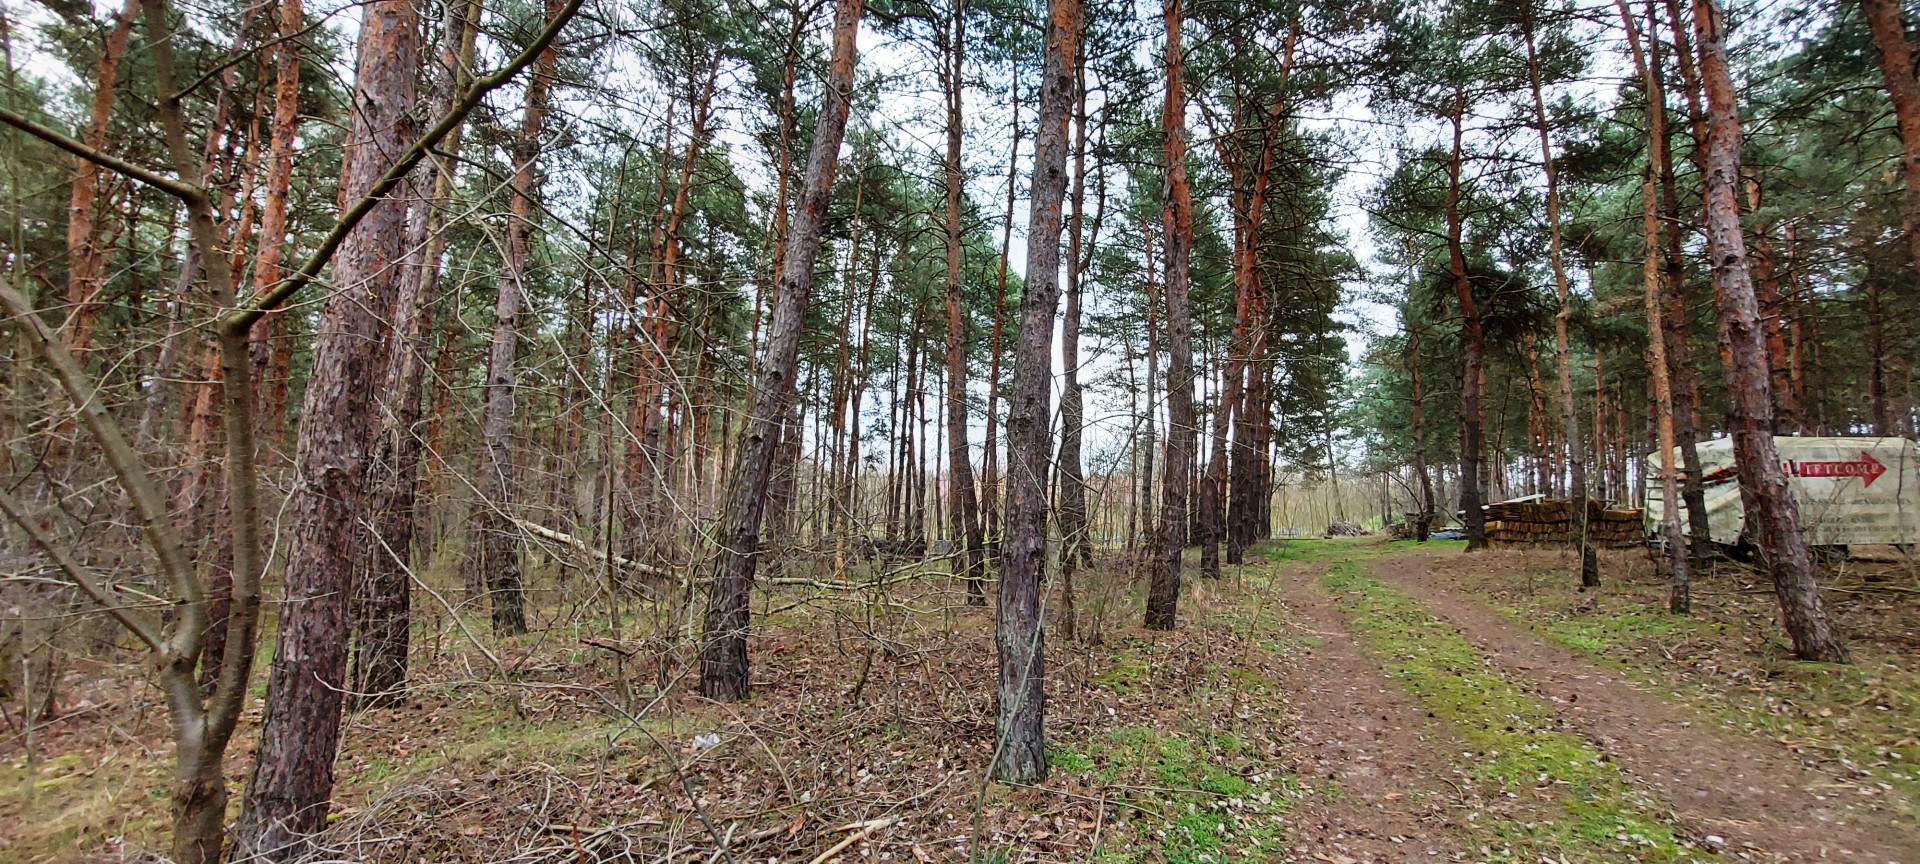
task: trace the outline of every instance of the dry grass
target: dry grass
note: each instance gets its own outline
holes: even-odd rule
[[[994,652],[990,611],[965,605],[960,586],[938,575],[863,597],[800,588],[758,597],[754,698],[732,707],[702,700],[690,691],[695,659],[673,615],[630,617],[625,631],[641,653],[616,665],[614,653],[580,641],[605,625],[566,621],[490,647],[512,674],[506,683],[448,621],[417,635],[413,691],[405,708],[351,713],[343,736],[334,822],[320,845],[325,858],[383,861],[500,861],[807,860],[847,836],[840,827],[888,816],[898,820],[858,844],[869,860],[960,860],[971,845],[982,771],[993,743]],[[1098,634],[1098,644],[1049,637],[1048,721],[1057,771],[1044,789],[992,787],[980,812],[981,850],[998,861],[1087,860],[1097,853],[1113,861],[1200,859],[1243,819],[1273,826],[1284,804],[1226,812],[1204,785],[1275,779],[1287,716],[1260,665],[1273,659],[1249,641],[1249,614],[1226,584],[1193,584],[1182,603],[1189,625],[1174,634],[1150,634],[1137,628],[1137,595],[1123,562],[1106,561],[1080,584],[1080,632]],[[167,735],[156,695],[129,667],[72,665],[67,693],[98,693],[86,711],[42,728],[31,768],[17,736],[8,742],[0,805],[0,856],[22,861],[123,860],[164,848]],[[257,703],[232,760],[236,794],[248,767]],[[1239,842],[1276,842],[1278,827],[1238,832]]]

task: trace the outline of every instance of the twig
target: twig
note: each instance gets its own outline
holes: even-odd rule
[[[542,538],[566,545],[580,551],[597,560],[605,562],[609,561],[614,565],[648,575],[671,578],[671,574],[659,568],[616,555],[609,555],[568,534],[531,522],[518,518],[509,516],[510,521],[523,530]]]
[[[723,708],[739,722],[749,735],[758,743],[769,759],[780,776],[790,801],[799,802],[792,783],[783,765],[769,745],[737,711],[728,703],[715,701],[712,703]]]
[[[874,832],[895,822],[895,817],[884,817],[876,820],[844,826],[837,830],[843,831],[859,828],[860,830],[844,839],[809,862],[809,864],[825,864],[850,846],[865,839]]]
[[[392,558],[396,565],[402,569],[413,583],[431,595],[447,612],[461,631],[475,647],[479,649],[492,665],[503,682],[509,681],[510,677],[499,658],[467,628],[462,617],[438,592],[421,580],[387,542],[382,532],[369,530],[369,533],[377,539]],[[515,700],[516,713],[518,713],[518,701]]]
[[[724,855],[731,844],[734,833],[740,823],[736,821],[729,825],[725,837],[721,839],[719,845],[707,860],[707,864],[715,864],[723,853]]]
[[[616,654],[623,658],[629,658],[640,652],[638,648],[627,648],[613,642],[593,637],[581,637],[580,642],[591,646],[598,647]]]
[[[241,308],[221,317],[219,327],[223,332],[244,334],[266,313],[278,307],[315,279],[354,228],[391,192],[432,149],[440,144],[490,92],[508,83],[549,48],[561,30],[581,8],[584,0],[567,0],[567,5],[557,11],[545,28],[522,52],[493,74],[473,81],[451,109],[413,143],[357,202],[341,213],[334,227],[300,268],[265,293],[252,299]]]
[[[958,554],[948,554],[929,558],[879,574],[871,581],[854,583],[815,579],[802,577],[788,577],[757,580],[762,584],[775,585],[794,585],[816,587],[830,590],[853,591],[866,590],[926,577],[951,576],[948,572],[922,570],[925,566],[941,561],[956,558]]]
[[[1064,797],[1099,804],[1112,803],[1117,806],[1133,809],[1156,819],[1164,819],[1163,814],[1154,810],[1122,800],[1107,801],[1105,794],[1107,788],[1150,790],[1150,787],[1129,787],[1125,786],[1103,787],[1102,795],[1099,799],[1068,791],[1040,785],[1018,783],[1002,780],[1006,785],[1050,793]],[[1165,790],[1169,791],[1184,791],[1182,790]]]
[[[18,502],[4,490],[0,488],[0,511],[24,530],[31,541],[68,577],[67,581],[22,576],[9,577],[8,581],[29,581],[68,587],[77,587],[117,619],[157,654],[165,654],[164,637],[143,617],[114,601],[86,573],[83,568],[39,528],[39,524],[28,516]]]
[[[663,687],[651,702],[637,715],[611,700],[597,688],[580,688],[592,693],[611,709],[627,719],[627,728],[635,730],[647,738],[660,752],[679,781],[680,786],[690,805],[709,833],[720,845],[718,850],[729,864],[737,864],[713,820],[694,792],[682,766],[671,750],[641,722],[641,716],[666,698],[669,688]],[[624,728],[615,738],[626,732]]]
[[[1104,820],[1104,806],[1106,802],[1106,793],[1103,787],[1100,798],[1096,808],[1096,822],[1090,845],[1090,854],[1096,854],[1099,847],[1099,842]]]

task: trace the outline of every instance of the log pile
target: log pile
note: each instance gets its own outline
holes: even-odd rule
[[[1523,502],[1505,502],[1488,505],[1486,530],[1489,543],[1513,545],[1567,544],[1576,541],[1571,502],[1565,499]],[[1641,511],[1637,509],[1609,509],[1600,501],[1588,501],[1590,538],[1602,548],[1619,548],[1637,545],[1644,542]]]

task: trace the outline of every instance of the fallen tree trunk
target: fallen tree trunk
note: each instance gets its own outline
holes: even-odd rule
[[[641,574],[663,578],[673,578],[671,573],[664,569],[615,555],[610,556],[606,553],[595,549],[589,544],[573,536],[538,524],[510,516],[510,521],[517,527],[537,537],[568,546],[598,561],[609,561],[616,566]]]

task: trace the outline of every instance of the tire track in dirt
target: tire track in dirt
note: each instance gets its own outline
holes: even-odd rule
[[[1600,667],[1583,656],[1514,625],[1480,599],[1452,591],[1431,571],[1429,555],[1407,555],[1382,559],[1371,564],[1372,575],[1409,593],[1434,615],[1457,629],[1507,677],[1533,692],[1575,731],[1596,744],[1626,775],[1660,793],[1674,807],[1681,822],[1698,834],[1724,837],[1726,851],[1763,861],[1850,861],[1892,864],[1920,861],[1919,840],[1885,825],[1861,820],[1859,811],[1847,811],[1828,791],[1818,791],[1826,776],[1753,742],[1720,734],[1699,717],[1635,685],[1626,674]]]
[[[1281,656],[1287,672],[1281,685],[1295,714],[1298,734],[1292,744],[1295,771],[1302,781],[1315,786],[1337,783],[1338,795],[1307,795],[1287,819],[1294,833],[1287,860],[1337,863],[1448,860],[1465,847],[1453,824],[1461,793],[1443,779],[1456,771],[1447,754],[1462,749],[1450,733],[1395,684],[1353,638],[1344,615],[1316,580],[1323,567],[1281,566],[1272,574],[1288,621],[1319,644],[1290,647]]]

